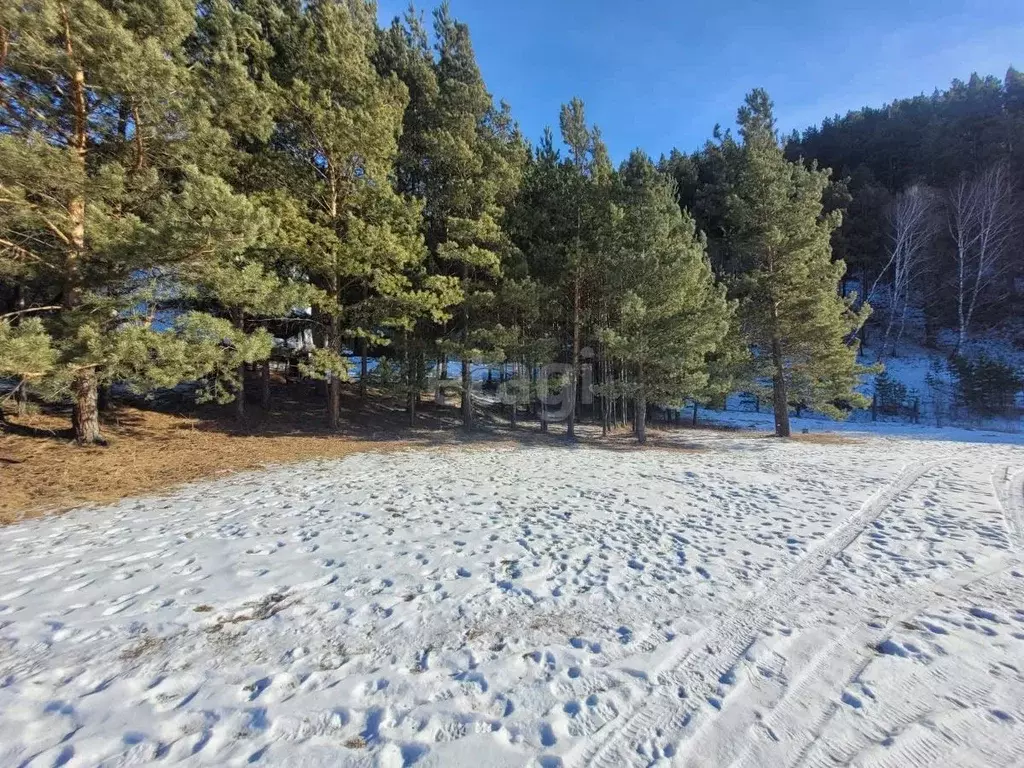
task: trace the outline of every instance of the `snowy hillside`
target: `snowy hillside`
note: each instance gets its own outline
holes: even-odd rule
[[[907,337],[881,358],[877,344],[864,350],[860,362],[865,365],[881,365],[887,377],[906,389],[905,412],[899,415],[873,414],[870,408],[853,410],[845,421],[838,422],[815,412],[802,411],[793,424],[814,431],[835,429],[880,432],[921,432],[917,427],[996,431],[1015,434],[1024,431],[1021,413],[1024,408],[1024,391],[1016,392],[1016,410],[1000,415],[981,416],[953,406],[958,392],[956,381],[949,367],[950,356],[955,353],[955,338],[951,332],[941,333],[935,347],[924,346],[919,340],[924,331]],[[725,410],[701,409],[701,417],[710,423],[728,424],[760,429],[772,427],[771,403],[763,400],[759,404],[751,394],[737,392],[727,398]],[[960,352],[969,359],[987,358],[1005,363],[1020,374],[1024,373],[1024,353],[1015,342],[1015,332],[1008,330],[1003,333],[987,333],[966,344]],[[876,393],[876,375],[864,376],[859,391],[870,398]]]
[[[351,457],[190,486],[168,497],[138,500],[0,528],[0,765],[81,766],[131,764],[445,766],[817,765],[835,762],[874,766],[1009,765],[1024,761],[1024,549],[1024,447],[873,437],[831,446],[684,431],[660,450],[504,446]]]

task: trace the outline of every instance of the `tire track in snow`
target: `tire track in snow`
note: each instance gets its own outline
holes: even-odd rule
[[[577,752],[567,756],[566,764],[610,768],[649,763],[649,758],[637,751],[637,744],[652,742],[667,745],[660,752],[670,756],[672,747],[699,709],[716,694],[721,679],[747,651],[756,638],[797,594],[798,590],[834,557],[842,552],[897,498],[928,472],[945,461],[941,459],[925,462],[914,462],[906,466],[892,482],[878,491],[853,515],[847,518],[816,548],[763,592],[749,599],[703,636],[697,646],[680,645],[681,650],[669,654],[654,678],[654,693],[603,738],[580,746]]]
[[[992,477],[993,487],[1001,508],[1012,546],[1019,553],[1024,552],[1024,470],[1019,470],[1011,475],[1011,466],[1003,466],[993,470]]]
[[[873,658],[872,649],[893,631],[896,626],[925,610],[937,599],[951,597],[970,585],[1001,572],[1013,564],[1014,558],[1006,554],[999,554],[981,561],[973,567],[954,574],[943,580],[915,586],[901,592],[886,608],[891,613],[886,621],[872,624],[865,623],[872,612],[872,601],[856,606],[852,614],[844,620],[852,627],[841,632],[801,669],[784,695],[767,713],[754,731],[779,744],[779,751],[770,749],[771,742],[756,738],[750,740],[737,758],[730,763],[730,768],[765,765],[792,766],[807,763],[818,765],[810,750],[819,745],[826,726],[839,709],[840,693],[858,679]],[[913,722],[919,713],[915,711],[901,718],[901,724]],[[842,750],[833,746],[824,753],[833,757]],[[949,685],[927,686],[928,690],[947,690]],[[845,755],[851,760],[856,755],[856,749]],[[820,702],[823,706],[816,707],[808,702]]]

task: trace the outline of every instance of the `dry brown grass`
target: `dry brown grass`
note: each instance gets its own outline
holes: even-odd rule
[[[358,452],[394,450],[415,444],[406,440],[386,440],[350,435],[286,434],[277,428],[245,434],[227,430],[221,425],[210,420],[123,407],[106,420],[104,432],[110,446],[83,448],[76,446],[67,432],[67,416],[42,414],[13,419],[17,433],[0,433],[0,524],[91,503],[101,503],[153,492],[211,476],[313,458],[339,458]]]
[[[864,439],[833,432],[821,432],[819,433],[793,434],[790,439],[794,442],[812,445],[831,446],[854,445],[858,445],[866,443]],[[762,433],[760,437],[768,439],[778,439],[774,433]]]
[[[638,444],[632,428],[614,428],[605,436],[596,435],[588,441],[588,445],[608,450],[626,452],[635,452],[656,450],[684,453],[703,453],[710,449],[706,446],[686,439],[686,431],[678,429],[649,428],[647,434],[647,441],[645,445]]]
[[[165,491],[181,484],[231,473],[316,458],[341,458],[358,452],[387,451],[426,446],[515,450],[534,445],[573,446],[564,440],[564,430],[553,426],[549,433],[541,434],[537,423],[524,423],[514,432],[492,414],[481,420],[481,429],[468,435],[459,429],[459,410],[450,406],[435,407],[432,398],[423,400],[413,427],[399,405],[374,392],[365,403],[348,390],[342,402],[343,431],[324,429],[323,401],[315,387],[303,387],[275,379],[273,409],[266,413],[252,406],[249,420],[241,427],[231,418],[231,408],[205,408],[186,415],[123,405],[103,417],[103,431],[109,446],[82,448],[73,442],[67,409],[51,409],[20,418],[9,414],[9,428],[0,431],[0,525],[93,503],[109,503],[125,498]],[[630,429],[616,429],[603,438],[597,425],[581,426],[581,444],[605,450],[631,452],[640,450]],[[709,449],[685,436],[690,430],[651,427],[646,449],[690,453]],[[830,442],[826,435],[798,436],[799,440]]]
[[[825,432],[821,433],[814,433],[793,435],[793,439],[798,442],[815,445],[860,445],[866,443],[863,439],[832,432]]]

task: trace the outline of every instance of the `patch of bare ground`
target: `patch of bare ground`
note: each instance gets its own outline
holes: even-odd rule
[[[793,441],[801,443],[815,445],[857,445],[865,443],[864,439],[832,432],[800,434],[792,436]]]
[[[327,438],[306,435],[248,434],[211,429],[201,419],[121,407],[109,419],[105,431],[109,446],[79,448],[64,431],[66,420],[58,416],[40,415],[19,419],[16,424],[36,432],[0,433],[0,523],[91,503],[102,503],[158,491],[211,476],[314,458],[339,458],[358,452],[402,449],[414,443],[408,441],[362,439],[344,435]]]
[[[220,409],[200,409],[190,414],[172,413],[122,405],[103,415],[103,432],[109,444],[104,447],[78,447],[72,439],[66,410],[48,409],[20,417],[8,413],[8,423],[0,432],[0,524],[89,504],[113,502],[123,498],[163,491],[189,482],[235,472],[318,458],[341,458],[358,452],[399,450],[439,441],[422,430],[400,430],[393,415],[369,406],[346,420],[346,430],[330,431],[320,426],[325,421],[316,404],[298,406],[293,402],[267,413],[257,411],[243,424],[236,423]]]
[[[436,408],[426,400],[414,426],[402,409],[374,392],[365,402],[352,394],[345,396],[342,428],[330,430],[325,427],[323,409],[315,397],[299,391],[267,413],[253,406],[246,421],[238,424],[229,414],[230,408],[200,408],[184,414],[122,404],[102,416],[106,446],[80,447],[73,441],[66,409],[46,407],[26,416],[7,415],[7,424],[0,431],[0,525],[86,505],[109,503],[131,497],[166,491],[187,483],[237,472],[314,459],[336,459],[363,452],[386,452],[424,447],[448,447],[513,448],[531,444],[559,442],[557,437],[540,435],[528,426],[514,432],[483,423],[481,429],[468,434],[458,428],[458,411],[453,407]]]
[[[588,445],[599,448],[616,451],[631,452],[648,450],[669,451],[685,453],[698,453],[708,451],[709,447],[690,438],[687,433],[697,436],[697,432],[687,429],[648,429],[646,445],[638,444],[635,433],[629,427],[612,430],[605,436],[598,435],[588,441]]]
[[[865,443],[864,438],[832,432],[819,432],[815,433],[806,433],[794,434],[788,439],[793,442],[811,445],[832,446],[838,446],[857,445]],[[761,433],[755,436],[764,439],[778,439],[774,433]]]
[[[631,428],[616,428],[604,437],[598,424],[579,424],[578,440],[566,442],[564,425],[553,424],[543,433],[537,420],[523,419],[513,431],[502,409],[483,409],[478,412],[478,428],[468,433],[461,428],[457,401],[440,405],[424,396],[412,424],[402,405],[374,390],[361,400],[352,388],[343,395],[342,427],[332,431],[325,426],[323,394],[315,387],[275,378],[273,408],[265,411],[251,403],[245,421],[235,421],[232,406],[197,408],[181,401],[120,403],[102,416],[106,447],[78,447],[71,437],[68,408],[40,407],[21,417],[9,411],[0,432],[0,525],[85,505],[111,503],[121,499],[167,491],[179,485],[241,471],[315,459],[338,459],[357,453],[403,450],[421,447],[501,449],[514,450],[536,445],[585,446],[612,451],[664,450],[688,453],[709,450],[699,441],[700,431],[660,424],[649,429],[647,446],[638,446]],[[828,442],[828,438],[816,434],[799,438]]]

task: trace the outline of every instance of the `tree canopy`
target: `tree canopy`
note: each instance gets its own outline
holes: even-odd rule
[[[462,421],[472,427],[480,406],[472,366],[483,363],[499,368],[513,425],[525,409],[547,423],[562,418],[573,437],[578,419],[590,416],[607,432],[630,415],[643,442],[649,410],[722,397],[733,389],[773,391],[777,433],[788,436],[791,406],[839,415],[863,403],[856,390],[867,368],[857,363],[872,290],[886,296],[887,339],[919,302],[935,327],[956,327],[962,339],[999,315],[1017,270],[1015,196],[1024,182],[1024,78],[1012,68],[1004,79],[974,76],[943,91],[854,112],[780,141],[768,94],[755,88],[738,111],[739,134],[718,130],[698,153],[669,152],[656,162],[639,149],[616,168],[581,99],[569,98],[534,145],[521,133],[510,106],[491,95],[478,65],[469,28],[443,2],[428,19],[413,9],[382,28],[368,0],[33,0],[0,6],[0,377],[44,400],[69,403],[79,442],[102,442],[98,395],[115,382],[143,392],[189,383],[201,399],[235,403],[239,419],[246,419],[246,374],[259,365],[267,382],[271,359],[297,359],[301,375],[321,382],[326,423],[338,427],[343,383],[354,376],[364,397],[371,382],[399,396],[413,420],[432,373],[460,395]]]

